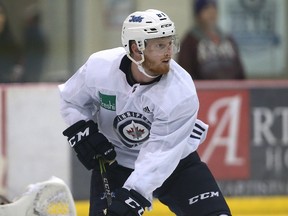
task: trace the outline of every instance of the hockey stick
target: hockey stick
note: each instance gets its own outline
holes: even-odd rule
[[[108,179],[105,165],[106,161],[101,157],[98,158],[99,161],[100,171],[103,183],[104,191],[108,207],[109,206],[112,204],[112,194],[110,188]],[[112,164],[114,162],[113,160]]]

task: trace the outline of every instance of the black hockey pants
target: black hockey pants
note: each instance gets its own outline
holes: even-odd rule
[[[231,215],[229,208],[213,176],[205,163],[201,162],[197,152],[193,152],[188,156],[180,161],[177,167],[170,177],[164,182],[162,186],[154,191],[153,196],[165,205],[178,216],[208,216]],[[99,169],[96,169],[92,171],[90,194],[90,211],[89,216],[103,216],[103,209],[107,208],[101,175]],[[115,165],[108,168],[107,169],[108,178],[111,190],[114,191],[118,188],[121,188],[133,170],[117,165]]]

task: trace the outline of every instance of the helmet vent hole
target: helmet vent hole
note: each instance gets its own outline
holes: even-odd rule
[[[160,18],[161,22],[163,20],[167,20],[167,18]]]
[[[152,23],[152,21],[146,21],[146,23]]]
[[[158,30],[155,28],[151,28],[148,30],[151,30],[146,32],[150,34],[153,33],[158,33]]]

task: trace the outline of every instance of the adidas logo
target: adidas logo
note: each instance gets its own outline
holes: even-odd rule
[[[151,112],[148,106],[147,106],[143,108],[143,111],[147,113],[151,113]]]

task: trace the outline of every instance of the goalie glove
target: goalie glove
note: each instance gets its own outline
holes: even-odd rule
[[[102,156],[105,160],[109,161],[113,161],[116,157],[116,153],[112,144],[108,141],[106,137],[98,131],[98,126],[91,120],[88,121],[80,120],[68,128],[63,132],[63,135],[68,137],[68,141],[70,145],[75,151],[80,162],[89,170],[93,169],[98,164],[96,156]]]
[[[112,203],[108,208],[107,215],[110,216],[139,216],[143,215],[144,212],[146,207],[150,207],[151,203],[139,193],[132,189],[130,191],[125,188],[122,188],[115,192],[115,198],[114,198]]]

